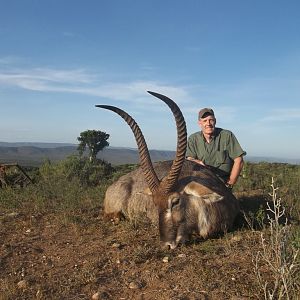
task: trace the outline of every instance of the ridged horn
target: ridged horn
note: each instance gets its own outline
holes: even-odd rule
[[[181,170],[183,164],[185,160],[185,156],[187,145],[187,135],[186,124],[183,116],[181,111],[175,102],[171,99],[163,95],[153,92],[149,91],[147,92],[158,98],[167,104],[171,110],[175,118],[176,125],[177,131],[177,146],[176,155],[173,161],[172,166],[166,179],[161,183],[161,187],[164,191],[166,193],[170,192],[175,186]]]
[[[160,182],[154,170],[147,145],[141,130],[136,122],[129,114],[122,110],[116,107],[108,105],[94,105],[97,107],[113,111],[122,117],[130,127],[135,137],[138,147],[140,159],[141,166],[144,172],[145,177],[149,187],[153,194],[158,189]]]

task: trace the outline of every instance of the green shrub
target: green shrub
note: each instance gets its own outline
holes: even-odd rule
[[[245,162],[243,170],[240,178],[234,189],[235,192],[246,192],[250,194],[254,191],[260,191],[261,194],[266,197],[268,196],[268,186],[272,178],[275,178],[277,186],[280,186],[281,192],[284,197],[288,211],[286,212],[294,217],[292,218],[300,219],[300,204],[299,200],[300,190],[300,165],[295,165],[280,163],[255,163]]]
[[[14,188],[0,189],[0,204],[3,208],[10,209],[25,207],[38,211],[45,210],[49,211],[70,210],[95,207],[100,205],[107,187],[113,174],[114,168],[109,164],[100,160],[91,163],[85,158],[81,159],[75,156],[71,156],[66,159],[54,164],[47,160],[39,169],[39,173],[35,179],[35,184],[29,185],[23,188]]]
[[[64,160],[63,160],[56,164],[52,164],[48,161],[43,164],[40,168],[40,175],[42,180],[53,180],[61,179],[74,180],[78,180],[82,186],[95,186],[100,184],[108,180],[112,176],[114,169],[110,164],[102,160],[98,160],[91,162],[86,158],[80,158],[77,156],[71,156]]]

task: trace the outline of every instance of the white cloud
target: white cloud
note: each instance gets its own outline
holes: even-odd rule
[[[87,74],[84,70],[80,69],[70,70],[61,70],[42,68],[34,68],[36,69],[24,70],[13,70],[8,72],[4,72],[0,73],[0,82],[4,85],[6,84],[18,86],[25,88],[27,88],[23,86],[23,82],[28,80],[34,83],[38,83],[38,87],[41,82],[50,84],[51,83],[62,83],[66,84],[85,83],[91,83],[93,80],[93,75]],[[32,89],[34,89],[34,85],[32,85]]]
[[[214,107],[219,123],[223,124],[232,123],[242,110],[243,113],[257,110],[257,104],[262,112],[263,110],[269,114],[260,119],[252,120],[258,124],[276,121],[296,120],[300,118],[300,109],[292,105],[292,100],[288,108],[269,110],[270,104],[266,104],[264,100],[268,100],[275,97],[278,99],[287,96],[282,94],[281,89],[288,86],[290,87],[289,91],[292,91],[290,97],[295,100],[300,95],[299,91],[294,87],[298,82],[294,80],[293,82],[285,80],[264,78],[251,80],[233,85],[205,86],[201,85],[187,86],[179,86],[146,80],[138,80],[126,82],[104,82],[101,74],[93,74],[83,69],[71,69],[32,68],[30,69],[14,69],[0,72],[0,85],[16,87],[27,90],[47,92],[72,93],[99,97],[109,99],[115,101],[122,101],[130,103],[137,103],[140,105],[148,105],[149,110],[149,95],[145,92],[149,90],[164,94],[173,99],[180,105],[187,119],[194,120],[198,111],[202,107]],[[2,61],[9,61],[9,59],[2,58]],[[192,97],[191,95],[197,95],[197,99]],[[284,102],[288,105],[288,101]]]
[[[5,86],[13,86],[28,90],[51,92],[57,92],[76,93],[102,97],[117,100],[127,100],[134,101],[138,99],[142,99],[147,96],[145,92],[148,90],[159,92],[178,99],[188,99],[188,94],[184,88],[172,86],[170,85],[157,83],[153,81],[136,81],[119,83],[111,82],[100,82],[100,76],[92,75],[88,73],[83,69],[67,70],[35,68],[36,69],[22,70],[16,70],[0,73],[0,85]]]
[[[276,109],[271,111],[270,114],[261,119],[260,122],[275,122],[273,121],[279,122],[283,122],[297,120],[299,119],[300,121],[300,109],[298,108],[293,108],[285,109],[287,108],[284,108],[280,109]]]

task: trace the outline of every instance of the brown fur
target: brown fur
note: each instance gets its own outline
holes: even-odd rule
[[[176,189],[181,200],[181,203],[177,210],[172,210],[172,217],[168,218],[165,213],[168,209],[168,203],[167,199],[171,197],[172,193],[168,195],[151,195],[147,190],[147,185],[144,179],[142,168],[139,168],[123,176],[108,188],[104,202],[104,210],[106,214],[119,213],[130,219],[135,219],[141,216],[147,216],[153,223],[157,224],[158,219],[171,231],[180,223],[179,230],[181,235],[187,238],[194,230],[202,237],[206,238],[218,232],[223,232],[231,228],[234,220],[239,210],[238,202],[234,196],[216,176],[211,171],[192,162],[186,161],[183,166],[177,185]],[[172,163],[171,160],[154,164],[154,168],[160,180],[167,175]],[[159,218],[159,214],[165,215]],[[166,232],[165,236],[170,235]]]

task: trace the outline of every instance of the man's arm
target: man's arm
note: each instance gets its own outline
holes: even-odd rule
[[[193,134],[189,136],[187,143],[186,159],[194,162],[203,166],[206,166],[202,160],[197,159],[198,154],[197,152],[197,148],[196,144],[198,143],[197,141],[196,134]]]
[[[242,169],[244,164],[243,157],[244,156],[240,156],[234,159],[234,163],[231,171],[230,176],[227,182],[227,184],[232,185],[234,185],[237,181]]]

